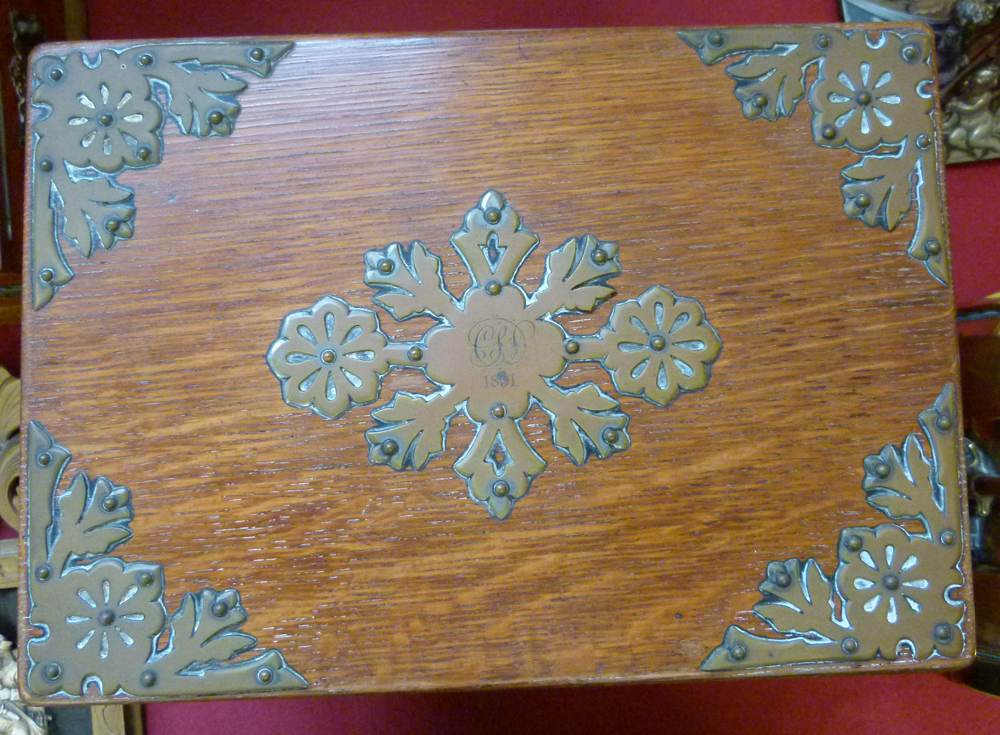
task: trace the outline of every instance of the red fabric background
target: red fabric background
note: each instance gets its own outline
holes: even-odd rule
[[[149,735],[211,735],[271,733],[558,733],[680,732],[687,733],[880,733],[884,735],[930,733],[1000,733],[1000,701],[941,676],[928,674],[809,678],[595,688],[522,690],[497,692],[330,697],[306,699],[152,705],[146,709]],[[257,35],[286,35],[550,27],[652,25],[684,26],[832,22],[839,20],[837,0],[674,2],[666,0],[583,0],[559,2],[552,0],[434,0],[357,0],[341,2],[262,0],[246,5],[166,0],[150,3],[124,3],[119,0],[89,0],[91,37],[98,39]],[[950,168],[947,173],[957,300],[962,307],[1000,290],[1000,205],[1000,161]]]

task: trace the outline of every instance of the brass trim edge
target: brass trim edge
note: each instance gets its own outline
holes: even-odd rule
[[[893,520],[917,522],[923,526],[921,533],[912,533],[899,524],[882,524],[873,528],[849,527],[840,532],[837,572],[827,577],[815,559],[770,562],[759,588],[763,598],[752,611],[781,637],[760,636],[734,625],[727,628],[723,643],[711,652],[700,667],[705,671],[760,669],[782,666],[850,662],[907,657],[918,662],[934,657],[955,658],[967,647],[962,624],[966,615],[966,602],[952,598],[952,592],[966,588],[967,581],[961,569],[965,546],[960,469],[958,419],[954,385],[948,384],[931,407],[917,417],[930,451],[929,459],[917,434],[910,434],[901,446],[887,445],[878,454],[865,457],[863,487],[869,504]]]
[[[278,61],[293,48],[293,43],[215,43],[151,43],[119,50],[105,48],[92,57],[79,50],[62,57],[44,55],[34,60],[31,105],[43,113],[32,125],[30,233],[30,272],[33,309],[41,309],[75,276],[62,251],[61,242],[71,242],[83,257],[90,258],[97,247],[107,249],[132,236],[135,213],[132,189],[118,183],[117,175],[126,170],[147,169],[162,161],[164,120],[173,118],[182,133],[202,137],[231,135],[240,107],[235,98],[247,87],[247,82],[224,73],[221,68],[236,69],[264,77],[269,75]]]
[[[607,371],[617,392],[665,407],[683,394],[704,389],[723,344],[697,299],[677,296],[663,286],[652,286],[637,298],[615,304],[605,326],[593,335],[570,335],[554,317],[592,312],[617,293],[607,282],[621,272],[618,245],[589,234],[571,238],[547,254],[543,283],[529,296],[517,281],[518,271],[540,241],[523,223],[520,215],[498,191],[487,191],[449,241],[468,269],[473,284],[457,299],[446,287],[440,258],[416,240],[408,248],[397,242],[365,254],[365,284],[378,290],[372,300],[399,321],[425,315],[438,322],[415,342],[394,342],[382,331],[375,311],[354,307],[335,296],[326,296],[309,308],[287,314],[266,357],[287,404],[335,421],[356,405],[370,404],[379,398],[383,377],[392,369],[420,370],[437,391],[426,395],[398,392],[388,404],[371,412],[377,424],[366,432],[370,463],[419,471],[445,450],[451,420],[461,410],[476,427],[475,438],[453,467],[466,480],[469,495],[496,519],[505,520],[547,464],[524,436],[520,421],[536,404],[550,417],[553,443],[579,467],[592,457],[604,459],[629,449],[628,418],[618,401],[592,382],[565,388],[556,382],[572,362],[596,362]]]
[[[208,588],[184,596],[177,611],[168,616],[163,600],[165,579],[162,566],[153,563],[126,561],[109,553],[131,539],[132,499],[130,491],[101,476],[93,480],[83,473],[76,474],[65,491],[55,494],[72,455],[38,421],[28,422],[25,495],[28,504],[26,525],[27,585],[30,624],[43,633],[27,641],[26,690],[38,697],[84,697],[93,686],[105,697],[181,697],[244,694],[308,688],[306,680],[287,663],[280,652],[271,648],[245,660],[226,663],[257,646],[256,638],[240,630],[248,616],[235,589],[220,591]]]
[[[814,64],[818,75],[808,90],[814,144],[827,148],[845,148],[862,155],[859,162],[842,169],[844,210],[848,217],[892,232],[916,203],[916,229],[906,252],[923,263],[930,275],[943,285],[951,285],[947,232],[944,220],[938,113],[932,91],[935,83],[933,60],[934,38],[920,29],[871,32],[820,27],[766,27],[744,29],[707,29],[677,32],[707,65],[743,56],[726,67],[726,74],[736,81],[735,95],[748,119],[774,121],[781,117],[790,117],[806,94],[806,73]]]

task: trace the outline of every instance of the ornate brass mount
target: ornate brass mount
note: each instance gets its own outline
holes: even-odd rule
[[[967,604],[952,595],[967,582],[960,568],[964,548],[959,465],[959,435],[955,390],[948,384],[931,408],[921,412],[918,419],[930,451],[929,458],[915,433],[908,436],[900,448],[889,444],[878,454],[865,457],[863,487],[869,504],[893,520],[919,523],[921,531],[914,534],[898,523],[883,524],[873,528],[846,528],[841,532],[836,573],[828,577],[814,559],[770,562],[759,588],[765,599],[753,606],[753,612],[782,637],[760,636],[733,625],[726,631],[724,642],[710,654],[701,666],[706,671],[765,668],[790,665],[862,661],[879,657],[892,660],[905,656],[922,661],[934,655],[956,657],[965,649],[964,621]]]
[[[29,666],[26,686],[36,696],[84,696],[92,685],[107,697],[122,695],[158,697],[224,695],[306,688],[308,684],[276,650],[267,650],[247,660],[224,663],[256,647],[257,639],[239,630],[248,617],[237,591],[205,589],[185,595],[177,611],[168,616],[163,602],[164,584],[163,567],[152,563],[127,561],[108,554],[131,538],[132,498],[130,491],[101,476],[95,480],[79,472],[64,492],[55,494],[72,455],[36,421],[29,422],[26,464],[28,514],[27,519],[27,586],[30,623],[43,632],[26,643]]]
[[[33,308],[40,309],[74,277],[60,246],[60,236],[71,243],[85,257],[90,258],[97,247],[108,249],[133,235],[133,190],[117,183],[117,175],[128,169],[146,169],[162,160],[164,116],[174,119],[182,133],[202,137],[231,135],[240,109],[236,99],[248,84],[219,70],[228,67],[267,77],[279,59],[292,48],[292,43],[167,43],[137,46],[121,50],[104,49],[92,59],[79,50],[66,57],[41,56],[34,62],[31,104],[43,112],[32,127],[35,137],[31,160],[31,227],[30,246]]]
[[[933,90],[932,41],[920,31],[886,31],[870,37],[863,31],[842,31],[829,28],[783,27],[769,28],[699,30],[678,32],[681,38],[694,48],[706,65],[737,57],[745,57],[726,66],[726,73],[736,81],[735,95],[748,119],[773,121],[792,115],[799,102],[806,97],[806,75],[809,67],[816,66],[818,76],[809,89],[814,143],[825,148],[847,148],[862,156],[859,162],[842,170],[845,215],[891,231],[897,227],[916,201],[915,230],[908,249],[909,256],[922,262],[930,274],[944,285],[950,284],[949,255],[943,214]]]
[[[607,369],[617,391],[664,407],[683,393],[703,389],[722,344],[698,303],[659,286],[614,307],[607,325],[595,335],[570,336],[554,318],[563,314],[591,312],[616,293],[606,282],[621,272],[617,245],[590,235],[571,238],[548,255],[543,283],[530,297],[516,282],[518,270],[539,241],[499,192],[489,191],[465,217],[464,225],[450,240],[472,275],[472,286],[457,300],[445,286],[440,260],[417,241],[407,248],[397,243],[365,254],[365,283],[379,290],[372,299],[399,321],[423,314],[439,322],[417,342],[389,342],[374,311],[353,307],[335,296],[326,296],[310,308],[287,315],[265,359],[281,384],[283,399],[291,406],[308,409],[327,419],[338,419],[352,407],[378,400],[383,377],[393,368],[420,369],[438,390],[428,396],[398,392],[388,404],[371,412],[378,425],[366,432],[371,463],[419,470],[444,450],[450,421],[460,409],[477,426],[473,442],[455,464],[455,471],[467,480],[469,495],[497,519],[506,519],[546,464],[525,439],[519,423],[535,404],[551,417],[554,444],[579,466],[592,456],[604,459],[629,448],[628,420],[619,403],[592,382],[566,389],[555,382],[571,362],[593,361]]]
[[[1000,0],[842,0],[843,15],[847,22],[922,22],[931,27],[935,34],[937,51],[937,73],[943,111],[943,128],[947,163],[951,164],[1000,157],[1000,11]]]

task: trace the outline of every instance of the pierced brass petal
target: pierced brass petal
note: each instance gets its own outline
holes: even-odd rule
[[[62,243],[69,242],[85,257],[91,257],[96,248],[111,249],[118,241],[132,237],[135,212],[132,189],[118,183],[117,176],[125,170],[150,168],[162,160],[164,119],[172,119],[184,134],[201,136],[231,135],[240,108],[235,99],[248,84],[220,70],[236,69],[265,77],[292,47],[292,43],[149,43],[124,49],[102,49],[93,59],[78,50],[64,57],[42,56],[34,60],[31,105],[36,111],[30,173],[31,188],[30,237],[32,306],[38,310],[75,277],[62,252]],[[156,90],[166,90],[166,106]]]
[[[734,625],[727,629],[723,643],[708,655],[701,668],[707,671],[750,669],[800,664],[832,663],[907,657],[913,660],[925,660],[933,656],[956,657],[966,648],[963,626],[967,606],[958,593],[968,584],[961,569],[964,528],[962,518],[955,389],[948,384],[931,407],[918,416],[929,454],[916,434],[909,435],[900,447],[889,445],[864,460],[864,487],[869,503],[892,519],[920,521],[923,533],[912,533],[899,524],[883,524],[873,528],[845,528],[838,542],[838,566],[832,578],[825,575],[815,560],[771,562],[759,588],[764,597],[752,610],[781,637],[757,635]]]
[[[276,650],[268,650],[246,660],[229,661],[257,646],[256,638],[239,630],[248,617],[235,590],[205,590],[185,596],[177,612],[168,616],[164,603],[164,575],[162,566],[145,562],[127,562],[109,554],[131,537],[132,493],[102,477],[94,481],[80,472],[60,495],[56,492],[71,455],[36,421],[28,424],[26,472],[28,512],[27,547],[29,622],[43,633],[27,642],[28,666],[27,687],[34,695],[83,697],[93,682],[105,696],[227,695],[306,688],[308,684]]]
[[[922,262],[933,278],[950,286],[950,263],[942,207],[942,172],[939,166],[939,126],[934,103],[933,37],[920,30],[889,30],[869,35],[866,31],[813,27],[684,30],[677,34],[695,50],[706,65],[732,59],[725,72],[736,81],[735,94],[748,120],[790,117],[806,93],[806,73],[814,66],[817,75],[809,90],[814,143],[825,148],[845,148],[862,155],[859,162],[841,171],[846,183],[841,186],[846,216],[892,231],[898,226],[916,202],[915,228],[907,253]]]
[[[415,342],[392,342],[382,332],[374,312],[352,307],[334,295],[322,298],[310,309],[290,313],[265,358],[281,385],[284,402],[335,420],[354,406],[378,399],[383,375],[392,368],[421,370],[436,390],[426,396],[402,392],[371,413],[377,424],[366,432],[371,464],[419,471],[446,448],[451,419],[461,410],[476,426],[475,438],[453,467],[466,481],[469,495],[497,519],[506,519],[547,465],[525,438],[520,423],[535,404],[551,418],[554,444],[579,466],[592,456],[604,459],[629,449],[628,418],[617,401],[592,383],[565,387],[556,382],[570,362],[595,361],[609,371],[619,391],[665,407],[682,393],[704,388],[723,344],[696,300],[678,297],[660,285],[614,307],[608,326],[595,335],[570,337],[552,316],[593,311],[616,293],[607,281],[621,272],[618,245],[591,234],[571,238],[547,255],[543,284],[529,296],[516,280],[518,270],[539,240],[501,193],[489,190],[465,216],[463,226],[450,240],[471,273],[473,284],[458,298],[446,289],[440,259],[417,240],[408,248],[396,243],[364,255],[364,281],[378,290],[372,300],[400,321],[422,314],[439,322]],[[359,319],[356,339],[370,354],[363,370],[357,371],[354,392],[341,386],[334,367],[344,360],[334,340],[323,336],[323,326],[351,318]]]

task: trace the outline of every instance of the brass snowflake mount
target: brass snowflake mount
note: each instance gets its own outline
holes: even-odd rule
[[[617,245],[589,234],[571,238],[547,255],[544,281],[530,296],[516,281],[518,271],[539,240],[499,192],[489,191],[465,216],[464,225],[449,240],[471,273],[472,284],[458,299],[446,288],[440,259],[416,240],[407,248],[398,243],[365,254],[365,284],[379,290],[372,300],[400,321],[425,315],[439,322],[415,342],[391,342],[381,330],[375,311],[353,307],[335,296],[324,296],[312,308],[289,313],[265,359],[280,382],[284,402],[334,420],[352,408],[378,400],[383,378],[393,368],[419,369],[438,390],[425,396],[399,391],[388,404],[371,412],[378,425],[366,432],[371,463],[420,470],[445,450],[450,421],[460,410],[476,425],[475,439],[454,465],[458,474],[466,479],[470,496],[497,519],[506,519],[547,464],[525,439],[520,423],[535,404],[551,418],[554,444],[580,466],[593,455],[603,459],[629,448],[628,418],[617,401],[592,382],[567,388],[555,383],[570,363],[589,361],[603,365],[619,394],[640,397],[664,407],[683,393],[703,389],[723,344],[697,300],[677,296],[662,286],[653,286],[637,299],[616,304],[605,327],[592,336],[569,335],[555,317],[592,312],[616,293],[607,281],[621,272]]]

